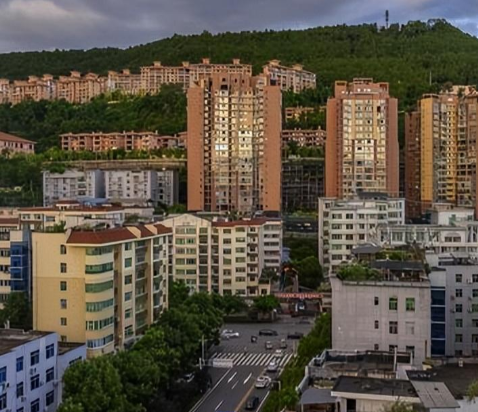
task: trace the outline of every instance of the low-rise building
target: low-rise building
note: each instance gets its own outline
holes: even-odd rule
[[[420,364],[431,355],[431,337],[430,326],[431,312],[430,283],[422,263],[413,261],[409,262],[385,260],[376,260],[371,266],[375,271],[374,276],[367,279],[348,278],[342,273],[330,277],[332,289],[332,345],[334,349],[345,350],[386,350],[412,353],[415,364]]]
[[[246,296],[250,297],[269,293],[270,289],[269,281],[261,276],[266,268],[279,274],[281,262],[282,238],[282,221],[273,219],[262,218],[234,221],[224,221],[216,220],[211,217],[189,214],[182,215],[168,218],[160,222],[173,230],[174,256],[172,274],[173,280],[183,280],[191,290]]]
[[[64,342],[82,342],[87,344],[88,357],[96,356],[127,347],[143,334],[147,327],[157,320],[167,305],[170,229],[160,224],[149,224],[108,229],[96,228],[78,228],[56,232],[32,232],[33,272],[33,329],[56,331]],[[49,256],[42,260],[41,256]]]
[[[0,411],[27,411],[36,412],[45,411],[52,412],[56,411],[62,400],[63,375],[69,366],[86,358],[86,345],[72,343],[67,345],[58,342],[59,339],[57,333],[32,331],[28,332],[10,329],[0,329]]]
[[[326,131],[319,128],[317,129],[296,129],[282,130],[281,134],[282,138],[282,147],[285,148],[287,147],[289,143],[295,143],[299,147],[325,147]]]
[[[34,153],[35,142],[25,139],[6,133],[0,131],[0,154],[5,153],[19,153],[30,154]]]
[[[338,200],[334,198],[321,198],[318,202],[318,228],[319,246],[318,251],[320,263],[331,272],[335,272],[337,268],[352,259],[352,249],[360,244],[373,243],[379,240],[378,234],[381,227],[386,228],[405,224],[405,203],[404,199],[389,198],[385,195],[377,193],[360,193],[357,199],[351,200]]]

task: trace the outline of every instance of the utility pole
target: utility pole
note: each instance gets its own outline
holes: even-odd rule
[[[202,351],[202,364],[206,365],[205,364],[205,343],[204,336],[203,334],[201,339]],[[200,369],[202,369],[201,364],[200,362]]]
[[[389,27],[389,10],[386,10],[385,14],[386,26],[385,26],[387,30]]]

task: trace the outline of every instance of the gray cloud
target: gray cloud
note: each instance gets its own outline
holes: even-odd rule
[[[0,0],[0,52],[50,49],[85,48],[111,46],[123,47],[152,41],[178,33],[184,34],[199,33],[205,30],[213,32],[249,30],[299,28],[347,23],[354,24],[364,22],[383,22],[386,7],[390,10],[391,21],[403,23],[412,20],[434,18],[445,18],[473,35],[478,34],[478,2],[466,0],[393,0],[284,0]]]

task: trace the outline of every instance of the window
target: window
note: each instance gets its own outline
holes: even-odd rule
[[[472,334],[472,343],[476,344],[477,342],[478,344],[478,334]]]
[[[48,406],[54,403],[54,391],[51,391],[46,394],[45,402],[46,406]]]
[[[406,311],[415,311],[415,298],[406,298]]]
[[[397,349],[398,351],[398,346],[396,345],[389,345],[389,352],[394,353]]]
[[[462,343],[463,341],[463,335],[461,334],[456,334],[455,337],[455,342],[458,343]]]
[[[60,245],[60,253],[61,255],[65,255],[67,253],[66,246],[64,245]]]
[[[102,347],[108,344],[113,341],[113,336],[112,334],[103,338],[92,340],[87,340],[87,348],[93,349]]]
[[[379,329],[379,321],[377,320],[375,320],[374,325],[375,329]]]
[[[46,346],[46,359],[48,359],[54,356],[55,352],[55,345],[53,344],[49,344],[51,345]]]
[[[414,335],[414,331],[415,323],[413,322],[405,322],[405,327],[406,335]]]
[[[86,321],[86,330],[101,330],[113,324],[114,322],[114,317],[109,317],[104,319],[93,321]]]
[[[125,295],[125,301],[130,301],[132,298],[132,292],[126,292]]]
[[[472,297],[474,298],[478,297],[478,289],[473,289],[472,292]]]
[[[39,412],[40,410],[40,400],[38,399],[34,400],[36,401],[31,402],[31,404],[30,408],[31,412]]]
[[[99,293],[113,288],[113,281],[111,280],[112,281],[107,281],[105,282],[92,284],[88,283],[85,284],[85,289],[86,293]]]
[[[67,264],[65,263],[61,263],[60,266],[60,272],[63,273],[67,273]]]
[[[63,317],[62,318],[61,316],[60,321],[61,326],[67,326],[67,318]]]
[[[61,281],[60,284],[60,290],[63,291],[67,291],[67,282],[65,281]]]
[[[30,358],[30,366],[33,366],[39,363],[39,350],[37,350],[32,352],[31,351]]]
[[[61,299],[60,302],[61,309],[67,309],[67,300],[65,299]]]
[[[463,308],[462,304],[456,304],[455,307],[455,311],[458,313],[462,313],[463,309]]]
[[[114,270],[113,269],[113,265],[112,261],[107,263],[95,265],[86,265],[85,268],[85,273],[88,274],[99,274]]]
[[[23,396],[24,396],[24,384],[25,383],[21,382],[17,384],[16,391],[16,397],[19,398]]]
[[[7,405],[7,394],[3,394],[5,395],[0,396],[0,410],[6,409]]]
[[[476,313],[478,312],[478,304],[472,304],[471,307],[471,312]]]
[[[126,258],[125,261],[125,268],[130,268],[132,265],[132,258]]]
[[[461,289],[456,289],[455,292],[455,296],[458,298],[462,298],[463,296],[463,290]]]
[[[133,284],[132,283],[132,275],[129,275],[125,276],[125,283],[124,281],[125,285]]]
[[[124,246],[125,251],[133,250],[132,249],[132,243],[130,242],[131,243],[126,243]]]
[[[398,308],[398,299],[396,297],[393,297],[389,298],[389,310],[394,311],[396,311]]]
[[[109,299],[109,300],[97,302],[87,302],[86,304],[86,308],[87,312],[98,312],[110,307],[114,305],[114,299]]]
[[[474,283],[478,283],[478,274],[473,274],[472,277],[472,282]]]
[[[398,334],[398,322],[394,321],[390,321],[389,324],[389,333],[392,334]]]
[[[6,367],[2,367],[1,369],[0,367],[0,384],[2,384],[6,382],[7,378],[7,369]]]
[[[455,277],[455,282],[458,283],[462,283],[462,274],[456,274]]]
[[[22,357],[20,357],[16,359],[16,371],[18,372],[23,371],[24,365],[24,358]]]
[[[379,297],[376,296],[374,299],[374,305],[377,306],[379,305]]]
[[[49,382],[53,380],[54,378],[54,367],[47,369],[46,374],[46,382]]]
[[[455,324],[456,328],[462,328],[463,326],[463,319],[455,319]]]
[[[129,308],[125,310],[125,319],[131,318],[132,314],[132,308]]]
[[[31,382],[30,380],[31,386],[31,390],[34,390],[38,388],[39,387],[40,379],[39,374],[36,375],[31,377]]]
[[[374,344],[374,350],[378,351],[379,349],[379,344]]]

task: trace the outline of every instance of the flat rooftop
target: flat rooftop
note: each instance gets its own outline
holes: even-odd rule
[[[342,376],[337,379],[331,393],[333,397],[336,392],[344,393],[365,394],[386,396],[395,397],[418,398],[418,395],[410,381],[404,380],[380,379],[376,378],[356,377]]]
[[[61,342],[59,342],[58,345],[58,353],[60,356],[65,354],[80,347],[85,345],[85,343],[62,342]]]
[[[15,329],[0,329],[0,355],[3,355],[11,351],[17,347],[45,336],[52,334],[54,332],[49,332],[31,331],[25,332],[21,330]]]
[[[449,389],[455,399],[463,399],[470,384],[478,378],[478,364],[469,364],[465,363],[462,368],[457,365],[459,364],[449,364],[436,367],[429,371],[430,375],[429,381],[439,382],[443,382]]]

